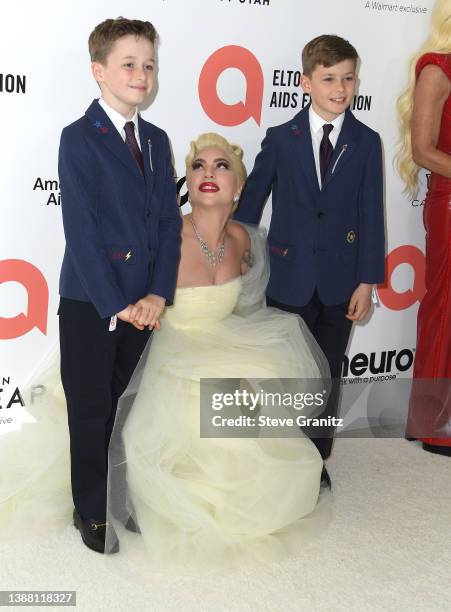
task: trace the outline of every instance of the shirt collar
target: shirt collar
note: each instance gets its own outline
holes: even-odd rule
[[[344,120],[345,112],[342,113],[338,116],[332,121],[326,121],[315,112],[312,104],[309,109],[309,120],[311,128],[315,134],[320,131],[325,123],[329,123],[334,126],[334,130],[338,132],[340,131]]]
[[[138,111],[136,107],[133,117],[129,119],[125,119],[122,115],[105,102],[106,101],[102,98],[99,99],[99,104],[103,109],[108,116],[111,121],[121,135],[125,125],[128,121],[132,121],[135,126],[135,133],[138,134]]]

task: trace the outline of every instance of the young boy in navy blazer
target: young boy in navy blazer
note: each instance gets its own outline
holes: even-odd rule
[[[149,96],[153,86],[155,29],[150,22],[119,18],[106,20],[95,28],[89,39],[93,75],[101,90],[101,99],[93,101],[84,116],[62,130],[59,156],[59,173],[62,197],[62,210],[66,244],[60,279],[60,303],[59,312],[62,380],[67,402],[70,437],[72,490],[74,503],[74,522],[87,546],[99,552],[104,552],[105,535],[108,446],[115,418],[118,399],[127,386],[153,327],[159,327],[159,318],[165,306],[173,301],[180,250],[181,220],[177,203],[170,146],[165,132],[140,118],[136,108]]]
[[[334,382],[324,417],[337,416],[339,385],[343,360],[353,321],[361,321],[370,310],[372,287],[384,280],[385,239],[384,234],[382,155],[379,135],[356,119],[348,108],[353,99],[357,82],[356,69],[358,54],[348,41],[333,35],[321,35],[307,44],[302,52],[303,72],[301,86],[311,97],[311,104],[286,123],[268,130],[242,195],[236,219],[258,224],[268,195],[272,189],[272,214],[268,237],[271,273],[267,291],[267,304],[299,315],[303,318],[327,357]],[[325,428],[312,437],[324,460],[331,454],[333,428]],[[330,486],[329,474],[323,469],[323,481]]]

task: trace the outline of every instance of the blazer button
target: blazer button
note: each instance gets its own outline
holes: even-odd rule
[[[149,218],[151,215],[150,209],[146,209],[146,214],[145,212],[146,218]]]
[[[318,219],[322,218],[324,216],[324,212],[321,211],[317,213],[317,215]]]
[[[349,244],[351,244],[355,241],[356,235],[356,234],[354,230],[350,230],[347,235],[346,239]]]

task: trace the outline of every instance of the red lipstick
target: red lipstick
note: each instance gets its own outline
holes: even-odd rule
[[[219,191],[219,188],[215,183],[211,182],[204,182],[199,186],[199,190],[202,192],[215,192]]]

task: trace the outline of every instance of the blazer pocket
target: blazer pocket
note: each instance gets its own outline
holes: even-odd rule
[[[296,247],[293,245],[280,242],[272,239],[268,239],[269,251],[271,256],[279,260],[292,261],[295,257],[295,251]]]
[[[105,245],[105,252],[107,257],[109,261],[115,264],[130,265],[135,265],[137,262],[137,250],[135,245],[113,244]]]

